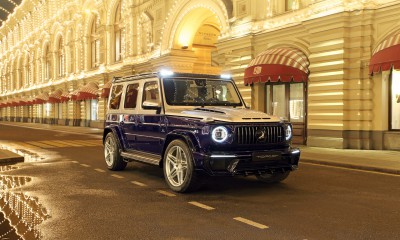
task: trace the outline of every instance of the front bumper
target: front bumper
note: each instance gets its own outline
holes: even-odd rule
[[[230,152],[215,152],[208,154],[204,154],[194,153],[195,162],[197,170],[205,171],[207,174],[215,176],[242,175],[250,175],[268,173],[276,171],[292,171],[297,169],[300,156],[300,150],[297,148],[287,148],[283,149],[279,149],[259,151],[254,152],[250,151]]]

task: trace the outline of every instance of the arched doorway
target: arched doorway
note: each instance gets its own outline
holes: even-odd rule
[[[221,71],[218,65],[217,61],[213,60],[213,54],[216,50],[216,45],[219,36],[225,32],[229,26],[226,7],[222,1],[216,0],[205,0],[203,1],[183,1],[177,4],[177,6],[173,7],[174,11],[169,13],[172,15],[168,18],[162,35],[166,35],[161,44],[161,59],[168,57],[171,59],[167,61],[162,61],[162,63],[169,62],[169,65],[176,71],[180,71],[202,73],[220,73]]]

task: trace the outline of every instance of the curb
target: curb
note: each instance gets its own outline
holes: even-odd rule
[[[400,175],[400,170],[385,168],[381,167],[367,166],[357,165],[345,163],[332,162],[317,160],[313,159],[301,158],[301,161],[306,163],[310,163],[324,165],[338,167],[353,169],[368,171],[384,173],[389,174]]]
[[[0,149],[0,164],[12,164],[20,162],[24,162],[24,157],[17,154],[8,150],[2,149]]]

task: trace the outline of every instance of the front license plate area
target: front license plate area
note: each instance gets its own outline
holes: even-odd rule
[[[254,152],[252,155],[252,161],[255,162],[263,162],[274,161],[281,160],[282,158],[282,156],[280,152],[273,151],[270,151],[266,152]]]

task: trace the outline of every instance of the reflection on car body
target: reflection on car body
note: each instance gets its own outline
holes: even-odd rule
[[[158,73],[150,73],[123,77],[114,79],[110,93],[107,111],[106,125],[104,131],[105,160],[110,170],[123,170],[129,161],[139,161],[156,165],[163,168],[165,179],[170,188],[177,192],[186,192],[195,190],[201,183],[204,175],[215,176],[255,175],[263,182],[279,182],[287,178],[291,171],[297,169],[300,153],[299,149],[291,147],[292,128],[290,123],[281,120],[277,117],[246,108],[242,98],[233,80],[215,75],[179,73],[170,72],[165,75]]]

